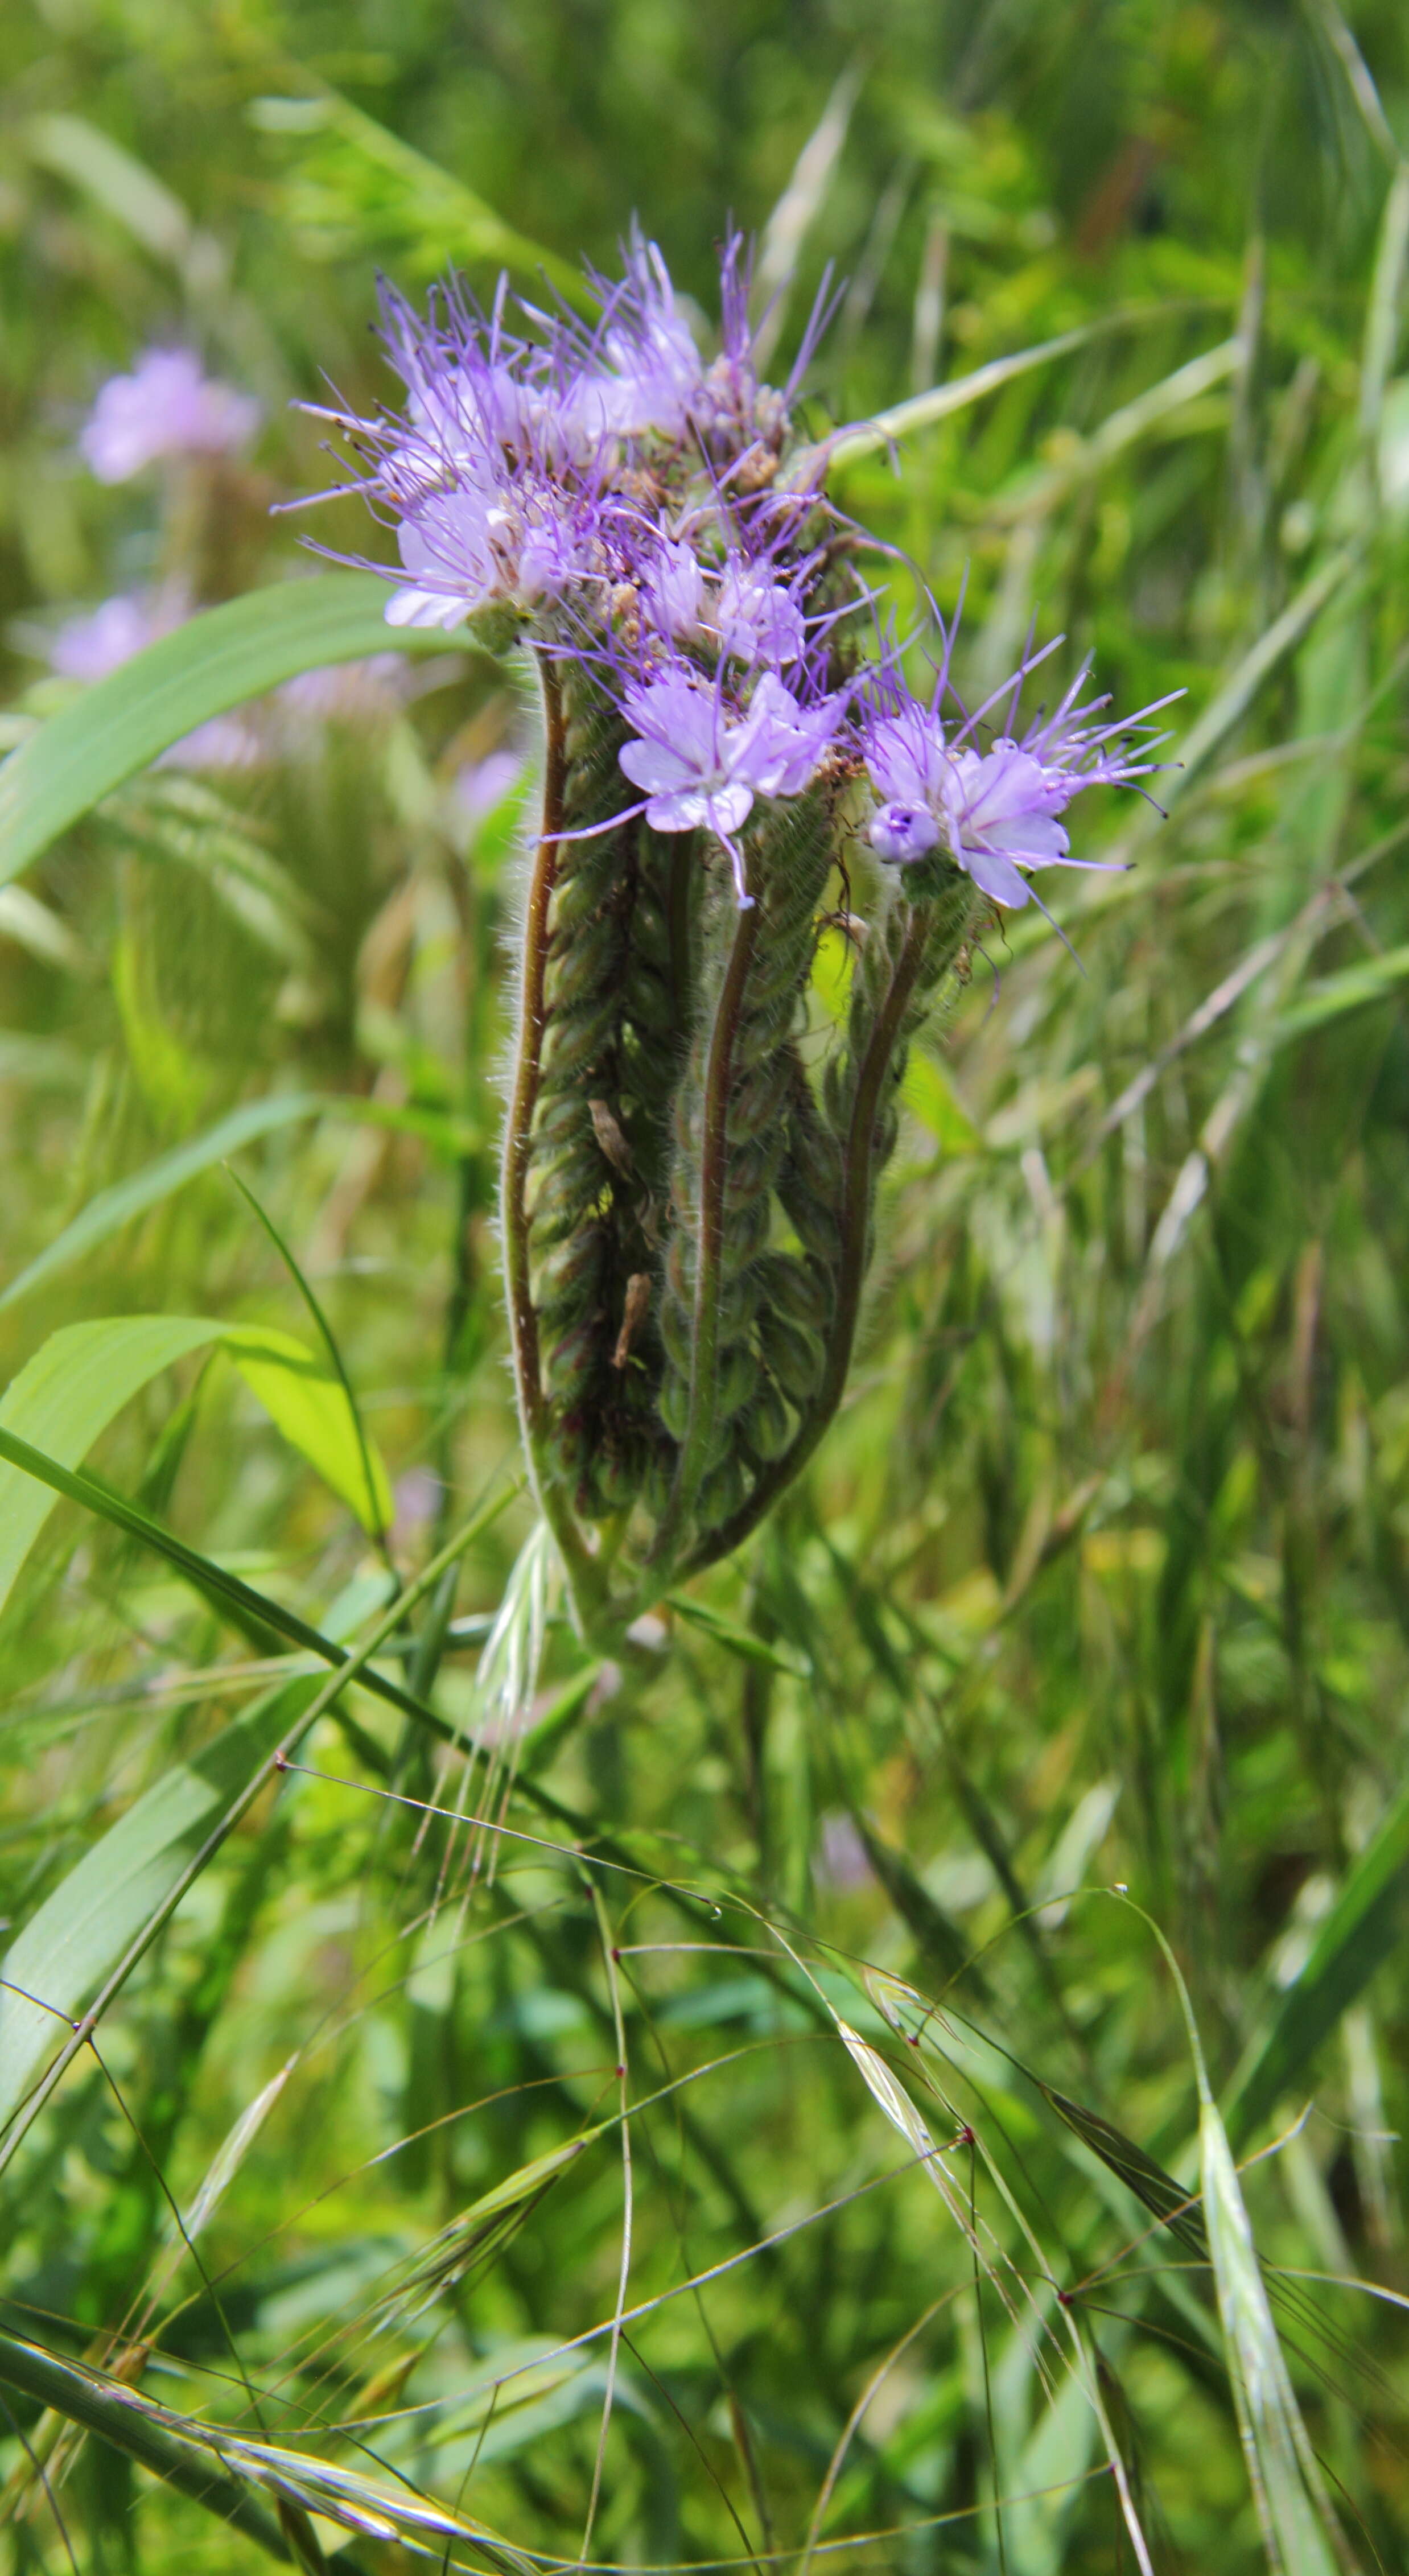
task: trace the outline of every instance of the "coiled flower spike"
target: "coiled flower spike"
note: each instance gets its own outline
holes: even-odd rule
[[[820,310],[784,389],[760,383],[747,316],[748,267],[736,238],[721,259],[722,344],[711,362],[698,350],[658,250],[633,234],[619,281],[590,278],[596,325],[524,309],[510,330],[506,284],[486,315],[455,288],[434,297],[424,321],[388,294],[385,337],[406,401],[370,419],[328,412],[359,460],[353,484],[394,531],[402,569],[386,610],[392,623],[471,628],[493,650],[518,644],[537,668],[543,707],[543,817],[524,883],[515,1059],[504,1141],[501,1212],[511,1339],[525,1450],[584,1631],[608,1644],[670,1583],[735,1548],[802,1468],[842,1400],[874,1243],[876,1189],[899,1130],[899,1087],[912,1035],[956,996],[992,908],[1034,900],[1028,872],[1073,860],[1062,816],[1082,788],[1139,781],[1154,765],[1145,720],[1117,727],[1074,685],[1051,716],[1015,734],[1019,677],[971,716],[953,702],[950,633],[930,700],[912,695],[893,647],[863,659],[856,613],[872,604],[791,420]],[[870,922],[853,977],[846,1037],[817,1077],[805,1047],[812,957],[832,875],[853,854],[860,829]]]

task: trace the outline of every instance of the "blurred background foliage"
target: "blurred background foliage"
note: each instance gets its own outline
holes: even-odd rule
[[[1244,2179],[1302,2409],[1357,2566],[1400,2567],[1409,2515],[1402,2157],[1409,1708],[1409,817],[1408,29],[1399,0],[1066,0],[713,0],[284,0],[14,0],[0,31],[0,553],[7,749],[75,694],[47,657],[77,611],[162,582],[209,602],[302,568],[283,501],[329,479],[303,398],[375,396],[374,271],[419,291],[451,263],[541,297],[641,218],[706,316],[725,218],[757,233],[782,366],[829,260],[846,289],[807,391],[818,430],[1054,340],[1064,345],[835,486],[894,548],[897,607],[966,595],[960,677],[978,695],[1011,668],[1032,619],[1128,706],[1183,688],[1168,818],[1110,799],[1091,846],[1132,868],[1059,893],[1075,956],[1026,914],[978,969],[955,1028],[917,1062],[868,1340],[844,1420],[782,1518],[643,1647],[640,1670],[583,1673],[518,1498],[465,1555],[434,1692],[463,1749],[434,1755],[370,1697],[325,1720],[196,1880],[58,2083],[5,2132],[3,2324],[161,2398],[480,2515],[540,2561],[1114,2574],[1135,2563],[1089,2389],[1097,2392],[1157,2570],[1265,2565],[1202,2244],[1122,2138],[1189,2185],[1197,2101],[1176,1991],[1129,1890],[1175,1945],[1237,2153],[1278,2144]],[[506,927],[533,723],[515,674],[466,651],[265,706],[235,766],[157,769],[115,795],[0,898],[5,1375],[57,1328],[142,1313],[315,1334],[292,1273],[202,1141],[253,1103],[229,1146],[323,1304],[395,1490],[389,1555],[404,1578],[515,1463],[492,1228]],[[157,1902],[107,1837],[290,1672],[134,1544],[64,1504],[21,1573],[3,1628],[3,1913],[64,1923],[85,1854],[101,1923]],[[136,1387],[94,1464],[222,1566],[350,1641],[388,1599],[388,1570],[264,1381],[206,1343]],[[110,2570],[259,2566],[261,2547],[12,2389],[0,2412],[8,2564]],[[181,341],[264,406],[250,461],[102,488],[75,442],[100,381],[159,341]],[[835,2012],[906,2064],[953,2181],[946,2208],[836,2039]],[[283,2500],[285,2549],[390,2571],[401,2544]],[[834,933],[818,946],[816,1045],[840,1009],[847,959]],[[83,1208],[132,1184],[69,1259],[26,1273]],[[1071,2299],[1039,2329],[1009,2304],[1047,2271]],[[141,1179],[183,1146],[203,1169],[166,1192]],[[449,1823],[426,1803],[546,1838],[552,1850]],[[364,552],[361,516],[334,504],[320,538]],[[1051,2338],[1075,2318],[1089,2359],[1085,2389]],[[625,2241],[633,2322],[609,2335]],[[443,2564],[503,2564],[446,2535]]]

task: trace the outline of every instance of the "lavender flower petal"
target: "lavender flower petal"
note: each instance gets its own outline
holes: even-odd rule
[[[127,481],[152,463],[170,457],[229,454],[246,444],[258,427],[261,407],[254,399],[205,376],[194,353],[180,349],[147,351],[130,374],[113,376],[103,385],[79,439],[80,452],[98,479],[111,485]]]

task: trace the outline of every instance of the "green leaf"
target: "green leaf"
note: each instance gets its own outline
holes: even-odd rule
[[[473,261],[501,265],[537,283],[546,276],[571,303],[583,304],[585,288],[581,271],[517,231],[465,183],[302,66],[296,76],[309,87],[304,95],[256,97],[248,111],[252,124],[268,135],[289,137],[298,153],[297,165],[280,190],[284,216],[308,256],[321,259],[367,258],[369,244],[396,245],[401,261],[427,275]]]
[[[705,1604],[681,1594],[667,1595],[667,1606],[680,1617],[710,1637],[741,1660],[802,1679],[809,1678],[811,1668],[796,1656],[783,1653],[750,1631],[741,1628]]]
[[[365,1465],[357,1423],[344,1388],[322,1360],[296,1338],[268,1327],[229,1327],[220,1329],[221,1342],[273,1423],[373,1535],[388,1528],[396,1507],[386,1470],[375,1444],[368,1439]]]
[[[1350,967],[1307,984],[1300,999],[1274,1024],[1272,1042],[1279,1044],[1302,1035],[1346,1013],[1388,999],[1409,976],[1409,946],[1400,946],[1360,960]]]
[[[321,1676],[299,1676],[268,1693],[199,1753],[165,1773],[67,1873],[12,1943],[0,1971],[0,2129],[10,2121],[53,2050],[156,1917],[207,1835],[270,1757],[320,1688]]]
[[[0,1426],[64,1466],[75,1466],[130,1398],[164,1368],[197,1348],[223,1343],[281,1432],[368,1527],[385,1527],[391,1500],[384,1467],[372,1452],[373,1495],[368,1495],[354,1418],[344,1390],[305,1345],[272,1329],[169,1316],[106,1318],[62,1328],[27,1363],[0,1399]],[[10,1464],[0,1467],[0,1608],[7,1599],[24,1560],[53,1508],[54,1496]]]
[[[388,627],[384,621],[387,586],[376,574],[338,571],[276,584],[206,611],[149,646],[42,726],[0,767],[0,884],[9,880],[111,791],[204,722],[302,672],[389,650],[445,650],[445,636]]]
[[[201,1319],[137,1316],[66,1328],[50,1338],[10,1383],[0,1401],[0,1428],[67,1468],[76,1466],[117,1413],[152,1377],[191,1350],[209,1345],[219,1328]],[[6,1602],[23,1563],[54,1507],[54,1495],[12,1465],[0,1465],[0,1608]]]
[[[1339,2576],[1339,2540],[1319,2468],[1291,2382],[1275,2327],[1231,2148],[1200,2069],[1200,2131],[1203,2203],[1229,2370],[1248,2468],[1270,2567],[1280,2576]]]
[[[982,1142],[979,1132],[956,1095],[944,1069],[932,1057],[913,1048],[901,1083],[901,1096],[907,1108],[927,1130],[945,1154],[953,1156],[979,1151]]]
[[[1235,2076],[1223,2115],[1235,2145],[1245,2141],[1300,2078],[1320,2045],[1409,1927],[1409,1791],[1407,1787],[1393,1804],[1374,1838],[1358,1857],[1329,1913],[1320,1924],[1303,1969],[1280,1999],[1268,2025],[1257,2035]]]
[[[69,1267],[198,1174],[224,1161],[246,1144],[283,1127],[317,1117],[337,1117],[416,1135],[442,1154],[461,1152],[468,1139],[453,1119],[348,1094],[282,1093],[242,1105],[209,1129],[96,1195],[69,1225],[0,1294],[0,1312]]]

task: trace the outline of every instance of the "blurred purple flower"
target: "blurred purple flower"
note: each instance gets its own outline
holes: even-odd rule
[[[457,773],[451,788],[452,801],[459,815],[473,827],[482,821],[499,806],[510,793],[523,772],[524,762],[521,754],[506,747],[490,753],[480,761],[465,764]]]
[[[692,641],[698,638],[704,607],[704,573],[689,540],[674,541],[664,538],[647,560],[640,577],[640,590],[651,622],[662,636]]]
[[[153,349],[142,355],[131,373],[111,377],[102,387],[78,441],[82,455],[99,480],[110,485],[127,481],[157,460],[179,456],[229,454],[247,443],[259,425],[260,406],[253,398],[205,376],[193,351]]]
[[[180,628],[192,612],[188,593],[174,586],[150,594],[117,594],[95,610],[67,622],[55,635],[49,651],[50,666],[58,676],[89,684],[105,679],[146,647]],[[253,722],[246,716],[223,715],[213,718],[159,755],[153,767],[180,769],[247,769],[269,756]]]
[[[397,651],[302,672],[281,685],[276,694],[282,708],[316,723],[362,724],[386,720],[403,706],[414,677],[404,656]]]
[[[153,594],[119,594],[102,603],[98,608],[68,621],[58,630],[49,649],[50,666],[58,676],[90,684],[110,675],[151,642],[179,627],[190,613],[190,602],[184,593],[172,590]]]
[[[778,669],[796,661],[803,651],[805,633],[803,613],[791,592],[776,582],[766,566],[747,563],[731,556],[720,579],[716,616],[723,651],[748,663],[757,662]]]
[[[393,1540],[401,1543],[434,1520],[439,1507],[442,1491],[441,1480],[431,1467],[420,1465],[408,1469],[397,1481],[394,1491],[395,1512],[391,1535]]]
[[[855,1892],[871,1879],[872,1873],[862,1837],[851,1815],[837,1810],[821,1819],[819,1851],[814,1874],[820,1886],[839,1894]]]

